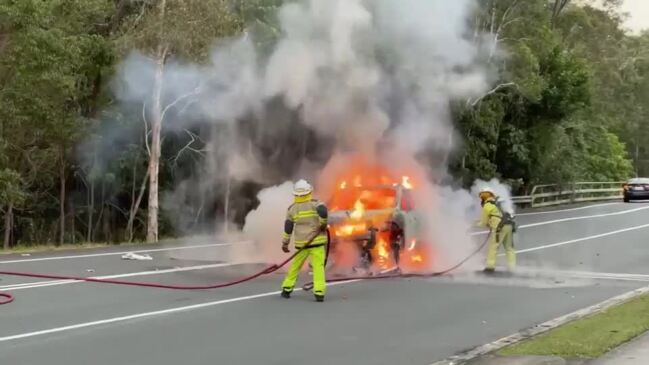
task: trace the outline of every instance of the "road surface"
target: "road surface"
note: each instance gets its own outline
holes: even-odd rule
[[[240,286],[212,291],[177,291],[1,276],[0,291],[10,291],[17,297],[14,303],[0,307],[0,364],[23,365],[47,364],[54,365],[86,364],[101,365],[130,364],[136,365],[265,364],[287,365],[296,364],[429,364],[465,350],[631,290],[649,284],[649,204],[608,203],[576,208],[569,207],[550,213],[536,211],[517,217],[521,228],[516,239],[522,273],[510,278],[490,278],[468,272],[440,278],[345,283],[329,287],[326,303],[315,303],[310,293],[296,292],[291,300],[283,300],[277,295],[281,275],[272,275]],[[197,258],[207,249],[212,254],[228,248],[229,242],[204,242],[192,244],[135,248],[150,251],[153,261],[126,261],[120,259],[120,248],[63,252],[43,254],[0,256],[0,271],[29,271],[67,275],[106,276],[138,281],[202,284],[224,281],[258,269],[255,265],[238,266],[212,260],[173,260],[181,252]]]

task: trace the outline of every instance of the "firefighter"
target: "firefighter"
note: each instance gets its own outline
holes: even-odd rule
[[[326,289],[325,269],[326,247],[328,239],[326,234],[328,214],[326,206],[312,197],[313,188],[306,180],[299,180],[293,187],[294,203],[288,208],[284,230],[282,250],[288,254],[289,250],[289,245],[292,235],[296,250],[300,250],[294,259],[282,284],[282,290],[281,297],[289,299],[292,292],[303,264],[309,257],[313,273],[313,291],[316,301],[323,302]]]
[[[502,245],[505,249],[508,267],[510,271],[514,269],[516,264],[516,255],[513,242],[513,232],[515,228],[515,224],[511,215],[502,209],[493,190],[489,188],[483,188],[479,194],[481,200],[482,210],[479,226],[488,227],[490,231],[486,264],[484,271],[486,273],[495,273],[496,259],[499,246]]]

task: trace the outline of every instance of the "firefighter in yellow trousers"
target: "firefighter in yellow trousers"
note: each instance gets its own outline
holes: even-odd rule
[[[515,228],[515,224],[510,213],[504,211],[498,202],[496,196],[490,188],[485,188],[480,191],[480,196],[482,208],[481,218],[479,224],[480,226],[490,228],[490,234],[486,262],[485,273],[492,273],[495,271],[498,248],[502,245],[505,251],[509,270],[514,270],[516,263],[516,254],[513,241],[513,232]]]
[[[284,230],[282,250],[288,253],[290,240],[292,235],[296,250],[300,250],[294,259],[282,284],[282,291],[281,296],[288,299],[294,289],[299,273],[307,258],[310,258],[313,274],[313,290],[316,301],[323,302],[326,290],[325,267],[327,236],[326,231],[328,215],[326,206],[322,203],[313,199],[312,194],[313,189],[309,183],[304,180],[300,180],[294,186],[294,202],[288,209]]]

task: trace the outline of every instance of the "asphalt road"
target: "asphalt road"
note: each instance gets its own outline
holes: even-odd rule
[[[649,285],[649,204],[612,203],[581,207],[569,207],[550,213],[535,211],[517,217],[521,228],[517,236],[521,272],[513,277],[487,277],[468,272],[440,278],[378,281],[360,281],[331,286],[325,303],[315,303],[309,293],[297,292],[289,302],[278,297],[278,287],[282,275],[272,275],[240,286],[212,291],[178,291],[84,283],[57,282],[4,276],[0,278],[0,291],[10,291],[17,297],[14,303],[0,307],[0,364],[22,365],[121,364],[145,365],[176,364],[188,365],[209,364],[429,364],[463,350],[492,341],[520,330],[639,287]],[[126,261],[119,258],[124,248],[62,252],[47,254],[0,256],[0,271],[30,271],[69,275],[111,276],[136,281],[201,284],[218,282],[250,273],[260,267],[255,265],[233,265],[215,260],[200,260],[207,251],[212,259],[231,247],[225,242],[195,242],[183,245],[150,246],[152,261]],[[177,260],[179,251],[196,260]]]

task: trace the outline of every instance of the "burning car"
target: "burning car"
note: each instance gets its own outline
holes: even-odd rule
[[[332,256],[335,261],[334,265],[339,264],[345,252],[354,252],[351,256],[355,262],[349,262],[350,254],[347,261],[356,269],[360,268],[372,272],[379,270],[382,273],[401,269],[404,263],[407,267],[425,260],[420,246],[421,228],[420,223],[421,217],[415,208],[412,193],[412,185],[406,176],[398,183],[364,186],[359,181],[353,182],[342,181],[328,203],[330,211],[329,224]]]

